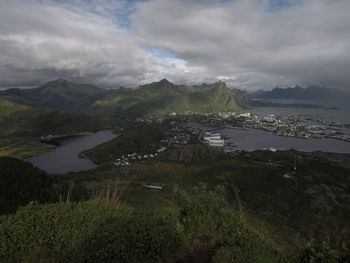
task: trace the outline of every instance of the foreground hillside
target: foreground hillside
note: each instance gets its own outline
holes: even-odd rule
[[[5,262],[112,262],[347,262],[349,258],[350,216],[349,211],[349,170],[319,154],[307,154],[290,151],[280,152],[259,151],[233,156],[214,155],[212,160],[206,159],[207,154],[202,154],[204,162],[199,162],[194,153],[198,152],[196,145],[185,145],[183,150],[177,147],[161,154],[157,159],[140,162],[127,167],[115,167],[108,161],[97,169],[78,173],[48,177],[27,163],[17,160],[0,159],[0,179],[10,186],[7,191],[0,194],[1,200],[19,200],[12,205],[27,205],[15,212],[0,217],[0,261]],[[283,175],[292,169],[295,155],[298,159],[298,171],[291,177],[287,178]],[[26,190],[32,197],[10,194]],[[173,158],[172,150],[179,156],[183,152],[186,158]],[[59,197],[60,202],[54,201],[50,192]],[[162,188],[150,188],[146,185],[156,185]],[[17,173],[17,177],[8,176]],[[191,149],[196,149],[191,156]],[[202,152],[207,151],[201,147]]]
[[[196,112],[208,112],[231,111],[237,111],[248,106],[250,99],[246,93],[236,89],[228,89],[224,82],[218,82],[208,86],[196,87],[181,85],[176,85],[164,79],[159,82],[156,82],[132,89],[121,89],[115,94],[110,95],[94,103],[91,108],[94,111],[110,113],[123,113],[131,115],[160,114],[166,114],[174,112],[185,112],[189,111]]]

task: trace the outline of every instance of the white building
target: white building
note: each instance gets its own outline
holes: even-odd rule
[[[209,142],[211,140],[219,140],[221,139],[221,135],[219,134],[211,134],[213,133],[206,132],[203,138],[204,141],[208,141]]]
[[[211,139],[208,141],[210,146],[219,147],[223,147],[224,145],[224,140],[220,139]]]

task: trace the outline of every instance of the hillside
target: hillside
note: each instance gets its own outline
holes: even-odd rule
[[[31,202],[34,201],[46,202],[55,200],[54,195],[55,197],[54,191],[52,188],[52,181],[49,176],[38,168],[29,163],[14,158],[6,157],[0,157],[0,215],[13,212],[20,206],[26,205]]]
[[[116,93],[97,101],[91,106],[91,111],[96,111],[102,113],[125,113],[131,115],[160,114],[167,114],[173,112],[187,112],[185,111],[202,112],[236,111],[246,107],[250,100],[249,96],[243,91],[236,89],[228,89],[224,82],[219,82],[203,87],[199,87],[180,85],[176,85],[164,79],[163,80],[131,89],[121,89]]]
[[[260,90],[253,93],[250,95],[254,98],[265,99],[284,99],[303,100],[326,101],[330,101],[330,100],[342,102],[347,102],[350,98],[350,93],[344,91],[322,87],[314,86],[310,86],[305,88],[298,86],[293,87],[295,88],[281,88],[277,87],[269,91]]]
[[[2,136],[46,136],[50,134],[56,134],[79,133],[79,132],[95,130],[101,128],[102,122],[92,117],[79,113],[70,113],[54,110],[46,110],[23,105],[0,98],[0,129]]]
[[[88,158],[92,159],[95,163],[99,163],[99,164],[110,161],[114,161],[116,158],[120,158],[125,155],[137,152],[136,153],[148,154],[153,153],[159,148],[160,142],[165,135],[161,131],[156,128],[143,124],[138,124],[133,127],[131,127],[118,137],[107,142],[97,146],[94,148],[84,151],[81,155]]]
[[[20,157],[29,156],[35,153],[49,150],[53,147],[40,143],[41,137],[52,137],[57,136],[74,135],[88,132],[92,132],[96,130],[109,127],[109,123],[81,113],[71,113],[54,110],[47,110],[20,104],[1,98],[0,99],[0,156],[7,155]]]
[[[141,162],[129,167],[112,167],[106,165],[98,169],[52,177],[52,184],[61,198],[61,202],[46,204],[31,203],[12,214],[0,217],[0,261],[9,262],[25,260],[29,262],[39,262],[44,259],[49,262],[209,262],[347,262],[349,255],[349,170],[317,153],[301,153],[293,151],[256,151],[240,154],[234,157],[208,160],[204,163],[190,162],[182,158],[173,158],[169,155],[157,160]],[[296,154],[298,158],[298,171],[288,179],[283,175],[292,169]],[[4,171],[5,176],[29,166],[17,161],[18,165]],[[46,190],[50,182],[41,187],[35,183],[45,177],[33,178],[33,186]],[[161,190],[148,188],[146,184],[162,186]],[[33,200],[44,202],[49,200],[35,199],[36,192],[32,192]],[[22,181],[31,179],[24,174]],[[15,161],[5,160],[7,166]],[[37,173],[31,168],[28,173]],[[14,185],[20,189],[26,187]],[[28,203],[28,197],[22,203]]]
[[[87,84],[81,84],[65,81],[67,80],[59,79],[47,83],[37,88],[29,89],[10,89],[0,92],[0,96],[6,97],[9,99],[30,105],[44,108],[53,109],[73,111],[82,110],[90,106],[93,102],[109,93],[109,91]]]

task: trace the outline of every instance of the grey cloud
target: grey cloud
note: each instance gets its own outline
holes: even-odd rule
[[[268,88],[274,85],[312,84],[329,85],[337,88],[348,89],[350,82],[350,75],[345,72],[350,65],[350,2],[346,0],[329,1],[321,0],[296,1],[296,5],[273,12],[267,12],[269,1],[246,1],[240,0],[223,3],[219,5],[209,1],[204,4],[200,1],[185,1],[156,0],[143,3],[139,5],[139,12],[134,14],[133,18],[137,35],[161,49],[171,51],[181,58],[187,61],[189,65],[201,65],[206,68],[205,73],[214,78],[219,75],[236,76],[235,85],[246,85],[247,81],[239,83],[240,76],[249,77],[251,85],[246,88]]]
[[[33,0],[23,1],[16,0],[0,3],[0,86],[35,85],[57,78],[64,78],[84,82],[90,82],[102,86],[117,87],[121,85],[137,85],[140,81],[144,81],[148,72],[152,72],[159,63],[157,59],[146,53],[139,47],[139,43],[123,28],[118,26],[114,20],[102,10],[92,13],[83,6],[72,9],[66,7],[66,2],[62,5],[49,1],[38,2]],[[111,1],[99,1],[107,5]],[[79,3],[84,1],[74,1]]]
[[[61,78],[111,87],[132,86],[167,78],[177,83],[195,84],[223,79],[230,85],[246,89],[271,88],[278,85],[302,85],[315,84],[344,89],[350,89],[350,75],[347,71],[350,67],[350,0],[292,0],[293,4],[285,8],[277,6],[271,9],[269,0],[237,0],[221,3],[214,0],[156,0],[142,1],[132,7],[127,0],[99,0],[95,1],[73,0],[14,0],[12,1],[0,1],[0,86],[32,86],[57,78]],[[145,44],[172,53],[177,57],[157,56],[144,49]],[[125,15],[134,9],[129,21],[125,21]],[[131,28],[126,28],[124,24],[130,22]]]

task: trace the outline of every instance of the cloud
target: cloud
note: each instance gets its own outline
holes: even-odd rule
[[[240,0],[225,2],[220,4],[210,1],[155,0],[139,4],[139,12],[132,15],[136,33],[144,41],[174,54],[187,62],[190,66],[201,66],[205,68],[204,72],[209,77],[213,78],[220,75],[229,76],[234,80],[232,84],[247,88],[271,87],[275,85],[312,84],[327,85],[340,88],[349,88],[350,76],[346,72],[350,65],[350,17],[348,13],[350,2],[346,1],[309,0],[301,1],[284,1],[262,1],[256,0],[246,1]]]
[[[118,6],[122,7],[126,4],[114,5],[112,9],[107,9],[108,4],[116,1],[99,1],[91,5],[83,1],[71,1],[75,4],[67,7],[68,1],[55,2],[49,1],[14,1],[0,2],[0,86],[35,85],[57,78],[65,78],[78,81],[89,82],[104,86],[117,87],[121,85],[135,85],[147,79],[152,72],[157,73],[156,68],[167,63],[143,51],[139,44],[124,26],[119,24],[119,20],[114,18],[110,11],[118,13]]]
[[[107,87],[134,86],[165,78],[178,83],[195,84],[223,79],[230,85],[245,89],[271,88],[278,85],[302,85],[315,84],[344,89],[349,89],[350,75],[347,71],[350,66],[350,17],[348,13],[350,1],[344,0],[239,0],[227,1],[205,0],[98,0],[94,1],[78,0],[13,0],[0,2],[0,86],[33,86],[57,78],[64,78],[75,81],[92,83]]]

